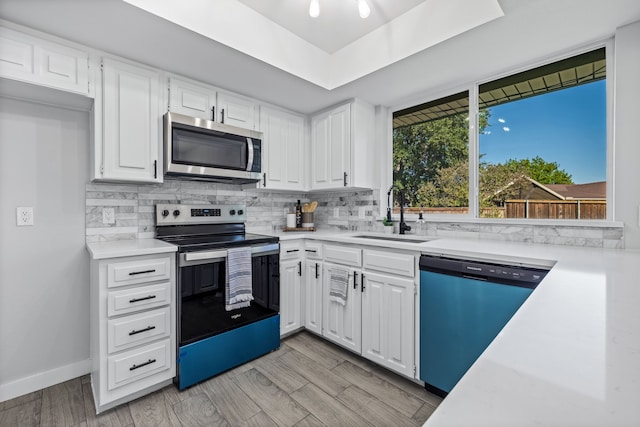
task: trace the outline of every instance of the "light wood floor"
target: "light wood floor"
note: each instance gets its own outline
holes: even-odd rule
[[[306,332],[302,332],[283,340],[279,350],[181,392],[172,385],[154,393],[96,416],[88,376],[68,381],[0,404],[0,426],[154,426],[385,426],[421,426],[442,400],[418,385]]]

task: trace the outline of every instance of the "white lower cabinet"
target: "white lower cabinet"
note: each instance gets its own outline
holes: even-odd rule
[[[301,294],[302,296],[303,262],[302,241],[296,241],[281,243],[280,248],[280,336],[285,335],[294,331],[302,327]]]
[[[300,240],[281,242],[281,291],[280,296],[281,334],[287,334],[303,327],[386,368],[411,378],[416,378],[416,333],[417,255],[401,251],[387,250],[383,248],[361,248],[356,246],[324,243],[310,239],[304,242]],[[344,303],[330,296],[332,276],[346,275],[347,289]]]
[[[91,329],[92,385],[96,409],[98,413],[134,399],[171,383],[176,372],[175,257],[173,253],[111,258],[91,261]]]
[[[362,294],[362,355],[367,358],[381,365],[407,376],[414,377],[414,307],[415,291],[414,280],[410,279],[370,272],[366,272],[363,277],[364,287]]]
[[[361,281],[360,283],[361,269],[328,263],[325,263],[323,267],[323,336],[329,340],[358,353],[361,352]],[[331,299],[330,297],[331,275],[335,271],[341,273],[346,271],[348,274],[346,303],[344,305]]]
[[[291,260],[281,261],[280,268],[280,334],[283,335],[296,330],[302,326],[301,317],[301,300],[302,278],[302,259],[293,259]]]
[[[324,274],[322,264],[319,260],[306,259],[304,269],[304,309],[304,327],[309,331],[321,335],[322,333],[322,322],[323,278]]]

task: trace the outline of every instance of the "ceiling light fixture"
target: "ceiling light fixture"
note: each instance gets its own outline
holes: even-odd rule
[[[317,18],[319,15],[320,11],[319,4],[319,0],[311,0],[309,10],[309,15],[313,18]]]
[[[360,17],[364,19],[370,15],[371,10],[366,0],[356,0],[357,2]],[[311,0],[309,8],[309,14],[312,18],[316,18],[319,16],[320,12],[319,0]]]
[[[370,8],[366,1],[367,0],[358,0],[358,6],[360,17],[364,19],[368,17],[370,14]]]

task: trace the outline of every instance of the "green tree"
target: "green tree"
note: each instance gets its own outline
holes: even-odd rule
[[[445,177],[442,173],[450,168],[459,168],[468,161],[469,132],[467,114],[461,113],[414,125],[394,129],[393,138],[393,182],[395,187],[404,191],[408,203],[412,206],[451,206],[447,204],[439,204],[444,200],[447,187],[440,187],[444,182]],[[455,195],[457,205],[466,206],[468,201],[460,202],[460,200],[468,200],[468,185],[464,185],[464,194]],[[480,127],[482,131],[487,125],[490,114],[489,110],[485,110],[480,116]]]

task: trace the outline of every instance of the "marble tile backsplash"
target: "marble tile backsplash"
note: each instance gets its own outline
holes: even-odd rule
[[[271,233],[281,230],[285,223],[285,212],[292,208],[299,198],[302,202],[319,201],[313,220],[318,229],[342,231],[381,232],[385,229],[380,222],[378,192],[369,190],[330,192],[298,193],[249,189],[233,185],[191,181],[167,180],[164,184],[146,185],[91,183],[86,184],[86,238],[88,242],[142,238],[151,238],[155,236],[155,204],[160,203],[210,204],[225,204],[242,203],[247,206],[247,230],[256,233]],[[524,225],[443,221],[439,220],[421,223],[410,222],[413,234],[437,237],[456,237],[517,242],[613,248],[624,248],[623,228],[617,227],[584,227],[553,225]],[[115,212],[115,224],[103,224],[103,208],[113,208]]]

